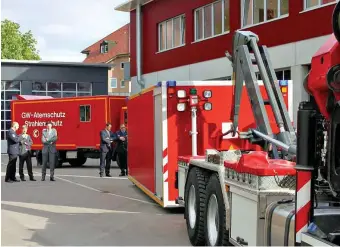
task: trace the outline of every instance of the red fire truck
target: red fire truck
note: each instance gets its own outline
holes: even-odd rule
[[[126,97],[106,96],[94,96],[63,98],[54,98],[46,96],[32,96],[18,95],[16,100],[11,101],[11,107],[12,121],[16,121],[21,125],[26,124],[28,127],[28,132],[31,136],[34,143],[32,147],[33,153],[37,158],[38,164],[41,164],[41,148],[42,150],[41,135],[42,131],[45,127],[47,121],[52,121],[53,126],[58,130],[58,139],[57,143],[58,157],[57,167],[61,167],[64,162],[68,162],[72,166],[81,166],[86,162],[87,158],[99,158],[99,136],[100,130],[104,128],[106,123],[110,121],[113,130],[118,130],[120,124],[127,123]]]
[[[193,246],[340,246],[340,82],[340,3],[337,4],[333,13],[333,34],[313,57],[311,71],[303,84],[311,99],[299,104],[297,130],[293,127],[289,83],[278,82],[270,60],[267,47],[258,45],[259,37],[250,31],[236,31],[233,40],[233,57],[227,56],[233,64],[235,83],[210,81],[202,82],[163,82],[128,100],[129,116],[129,146],[128,163],[130,180],[163,207],[184,207],[188,236]],[[260,72],[264,87],[256,79],[256,69]],[[240,96],[246,94],[247,98]]]
[[[165,208],[172,207],[181,207],[177,199],[181,196],[178,189],[179,174],[178,157],[194,154],[204,155],[205,149],[229,150],[243,147],[249,150],[259,150],[257,146],[230,134],[224,135],[231,127],[232,121],[232,104],[225,101],[232,101],[235,87],[231,81],[170,81],[161,82],[156,86],[150,88],[135,96],[131,96],[128,101],[129,117],[129,150],[128,155],[129,179],[148,195]],[[252,105],[247,97],[243,97],[239,109],[242,113],[239,117],[239,130],[244,131],[256,127],[255,121],[252,112]],[[280,89],[283,94],[284,100],[289,108],[289,113],[292,118],[292,81],[279,81]],[[269,105],[265,105],[269,115],[270,125],[276,129],[273,113]],[[259,88],[264,98],[268,99],[263,82],[259,81]],[[245,86],[242,93],[246,94]]]

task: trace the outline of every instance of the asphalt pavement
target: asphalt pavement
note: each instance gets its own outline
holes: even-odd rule
[[[41,181],[41,168],[37,166],[34,157],[33,164],[36,181],[29,181],[14,183],[5,183],[4,178],[8,159],[6,155],[1,155],[1,171],[2,175],[1,186],[1,246],[8,246],[123,246],[165,246],[186,246],[190,245],[187,235],[182,209],[172,210],[163,209],[151,200],[125,177],[119,177],[119,168],[113,163],[111,170],[112,178],[100,178],[98,172],[98,160],[89,159],[84,167],[74,168],[67,165],[55,170],[55,182],[50,182],[48,176],[45,181]],[[28,179],[26,167],[25,166],[26,179]]]

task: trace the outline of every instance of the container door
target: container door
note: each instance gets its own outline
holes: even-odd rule
[[[79,117],[79,121],[77,125],[77,138],[76,143],[78,148],[95,148],[95,143],[93,133],[93,129],[95,128],[94,123],[95,122],[94,115],[95,110],[94,108],[94,104],[83,103],[85,104],[80,104],[78,110]]]
[[[163,140],[162,118],[162,99],[161,88],[157,88],[154,92],[154,116],[155,130],[154,128],[155,134],[154,136],[155,140],[155,188],[156,196],[158,197],[162,197],[163,195]]]

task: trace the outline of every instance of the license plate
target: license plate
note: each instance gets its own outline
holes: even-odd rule
[[[77,152],[74,152],[71,151],[67,152],[67,157],[68,159],[72,159],[77,158]]]

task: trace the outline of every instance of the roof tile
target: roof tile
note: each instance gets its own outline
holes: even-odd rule
[[[129,52],[129,30],[130,24],[128,23],[122,27],[105,37],[83,50],[81,53],[85,53],[83,54],[89,53],[89,55],[85,58],[84,63],[105,63],[112,59],[113,58],[118,55],[124,54],[128,54]],[[100,45],[103,41],[107,41],[116,42],[116,44],[112,47],[111,47],[107,53],[100,53]]]

